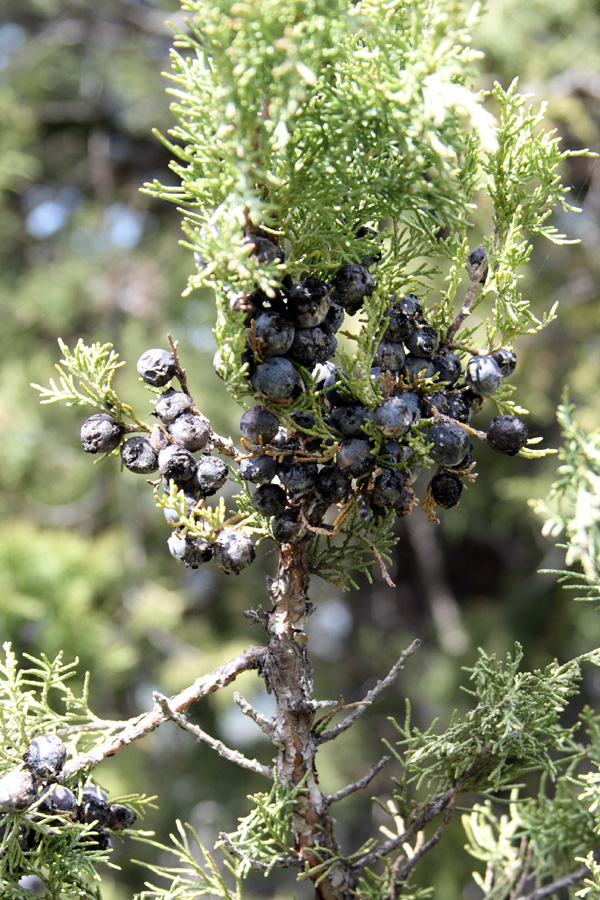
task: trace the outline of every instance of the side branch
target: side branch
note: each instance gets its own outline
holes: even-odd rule
[[[188,720],[184,714],[174,711],[171,707],[167,697],[156,692],[153,696],[166,718],[170,719],[182,729],[193,734],[200,742],[204,743],[223,757],[243,768],[248,769],[269,778],[273,777],[273,769],[263,765],[255,759],[249,759],[238,751],[228,747],[221,741],[211,736],[198,726]]]
[[[354,792],[367,786],[375,776],[392,758],[386,755],[361,779],[326,797],[326,803],[329,805],[342,799]]]
[[[266,654],[266,648],[258,646],[251,646],[246,651],[210,673],[197,679],[193,684],[169,700],[169,709],[176,713],[182,713],[199,700],[211,693],[230,684],[242,672],[260,667]],[[127,721],[119,734],[106,740],[88,753],[82,754],[67,762],[61,774],[61,780],[65,780],[83,769],[96,765],[105,758],[112,756],[129,744],[153,731],[170,718],[157,704],[153,709]]]
[[[400,670],[404,667],[405,661],[421,647],[421,641],[417,638],[403,653],[384,679],[378,681],[376,685],[356,707],[341,723],[327,731],[316,735],[316,743],[320,744],[333,739],[352,726],[381,693],[392,684]]]
[[[516,900],[542,900],[558,891],[569,887],[589,875],[590,871],[586,866],[582,866],[581,868],[545,886],[541,887],[526,895],[519,896]]]

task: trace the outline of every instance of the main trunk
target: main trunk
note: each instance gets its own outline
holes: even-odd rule
[[[307,650],[306,621],[313,608],[307,595],[309,584],[309,556],[312,540],[310,536],[294,544],[282,545],[278,574],[270,588],[273,607],[265,619],[268,640],[267,655],[263,670],[267,688],[275,697],[276,707],[274,741],[279,750],[276,766],[279,782],[295,785],[305,778],[305,787],[294,810],[293,827],[296,850],[311,866],[318,864],[328,853],[335,857],[339,852],[325,798],[319,789],[315,758],[317,747],[313,730],[315,711],[312,701],[312,669]],[[316,897],[325,900],[349,900],[354,883],[350,869],[337,862],[316,888]],[[316,843],[321,850],[320,859],[311,851]]]

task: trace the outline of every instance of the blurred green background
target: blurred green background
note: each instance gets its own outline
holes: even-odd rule
[[[138,191],[144,181],[169,180],[168,155],[150,129],[167,130],[171,122],[162,71],[167,68],[170,33],[163,20],[182,18],[174,0],[4,0],[0,25],[0,261],[0,371],[0,637],[22,652],[80,658],[80,672],[91,672],[93,709],[100,715],[122,719],[152,706],[152,690],[175,692],[263,636],[241,613],[265,600],[264,576],[274,572],[276,554],[264,544],[256,564],[236,580],[211,567],[192,572],[178,567],[165,548],[169,530],[145,482],[110,461],[96,465],[80,449],[79,429],[86,410],[41,405],[29,382],[47,383],[60,356],[56,339],[112,342],[128,364],[115,382],[122,397],[146,413],[149,401],[136,376],[135,361],[147,347],[164,346],[169,331],[178,341],[192,392],[218,432],[236,434],[239,412],[212,373],[213,311],[209,294],[181,298],[192,259],[180,241],[179,215],[174,207],[153,201]],[[374,571],[374,582],[344,595],[315,578],[311,595],[318,608],[310,623],[317,696],[358,700],[416,635],[425,645],[377,707],[319,757],[322,788],[327,794],[362,776],[382,754],[381,737],[394,738],[386,716],[402,716],[406,695],[421,726],[465,703],[459,688],[479,646],[502,655],[520,640],[530,668],[570,657],[600,643],[598,612],[573,600],[537,569],[562,565],[562,554],[543,538],[527,499],[544,497],[555,475],[555,458],[532,462],[501,457],[478,447],[478,477],[457,508],[443,513],[441,527],[430,526],[420,511],[401,523],[390,589]],[[576,246],[536,245],[521,287],[542,311],[560,299],[560,319],[540,335],[517,344],[519,401],[531,410],[530,429],[552,447],[561,443],[553,414],[566,384],[578,408],[578,420],[588,429],[599,427],[600,353],[599,269],[600,185],[593,159],[573,159],[564,175],[582,214],[558,217],[559,228],[581,242]],[[600,147],[599,3],[592,0],[492,0],[473,40],[483,51],[480,87],[521,77],[521,89],[548,101],[548,118],[570,148]],[[175,728],[164,727],[95,771],[111,794],[136,790],[160,796],[160,808],[142,823],[165,840],[177,817],[190,820],[208,846],[249,809],[245,795],[268,787],[259,777],[236,769]],[[191,714],[204,729],[266,763],[273,753],[258,729],[231,701],[232,688],[215,694]],[[475,898],[458,827],[433,851],[435,896]],[[150,849],[127,840],[114,851],[122,871],[105,870],[105,900],[124,900],[143,887],[143,871],[130,860],[151,857]],[[340,806],[338,836],[350,851],[383,822],[366,790]],[[250,888],[256,895],[309,897],[312,891],[286,874],[278,886],[256,877]],[[266,713],[270,703],[255,676],[247,675],[233,686]],[[584,680],[582,702],[599,703],[600,681],[593,672]],[[489,227],[483,216],[475,228],[473,247]],[[383,773],[374,785],[384,796],[389,783]]]

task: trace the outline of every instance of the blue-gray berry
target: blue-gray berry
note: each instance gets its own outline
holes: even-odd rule
[[[466,431],[457,424],[442,422],[433,425],[426,434],[426,442],[432,445],[429,452],[434,461],[441,465],[452,466],[458,465],[463,461],[469,450],[469,437]]]
[[[179,416],[189,411],[192,404],[191,398],[183,392],[169,389],[158,398],[155,405],[155,415],[165,424],[170,424]]]
[[[161,387],[165,385],[174,377],[176,370],[176,363],[173,355],[164,349],[153,348],[144,352],[137,362],[137,369],[138,373],[144,382],[156,387]]]
[[[45,781],[54,780],[63,768],[67,757],[67,750],[61,738],[53,733],[45,733],[35,737],[29,744],[23,756],[25,764],[35,777]]]
[[[137,474],[148,474],[155,471],[158,467],[158,458],[147,438],[139,436],[133,436],[124,442],[121,447],[121,459],[124,466],[129,470]]]
[[[161,473],[165,478],[179,483],[188,481],[193,477],[196,469],[196,460],[192,452],[177,444],[173,444],[160,451],[158,458],[158,466]]]
[[[85,452],[92,453],[109,453],[118,447],[125,430],[113,417],[107,414],[101,413],[90,417],[82,424],[80,434],[82,445]]]
[[[489,356],[476,356],[471,358],[467,364],[465,372],[465,383],[477,394],[484,396],[491,395],[500,385],[503,379],[502,371],[495,360]]]
[[[241,531],[225,528],[218,535],[213,546],[213,558],[218,567],[227,573],[237,574],[243,569],[252,563],[255,558],[255,550],[252,540],[249,535]]]
[[[257,393],[266,399],[276,403],[285,402],[299,395],[304,389],[303,381],[293,365],[288,359],[281,357],[271,357],[258,365],[251,377],[252,386]]]
[[[202,497],[213,496],[225,483],[229,473],[227,466],[222,460],[217,457],[209,456],[204,456],[197,462],[193,476],[193,483]]]

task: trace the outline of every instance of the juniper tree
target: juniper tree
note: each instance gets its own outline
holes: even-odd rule
[[[99,719],[67,683],[73,666],[44,658],[21,667],[8,646],[2,675],[2,865],[6,897],[28,897],[26,875],[39,876],[48,897],[96,896],[95,869],[110,857],[107,833],[128,830],[150,800],[144,796],[107,799],[94,787],[97,765],[172,721],[233,763],[266,777],[267,785],[235,832],[218,834],[217,851],[200,847],[191,827],[180,823],[173,838],[174,866],[154,865],[144,897],[243,897],[246,874],[292,868],[320,899],[428,897],[410,878],[462,808],[470,853],[489,864],[480,882],[485,897],[542,896],[588,879],[591,897],[600,892],[594,850],[597,839],[597,772],[599,722],[590,710],[582,715],[585,736],[560,718],[578,685],[582,663],[599,664],[599,652],[536,672],[521,672],[519,648],[503,662],[482,651],[468,678],[473,709],[425,732],[412,723],[409,708],[385,754],[362,779],[330,795],[318,779],[318,750],[342,736],[395,680],[419,646],[415,640],[363,700],[352,705],[314,695],[306,625],[312,574],[348,590],[375,565],[386,579],[396,517],[426,514],[434,528],[438,509],[454,507],[491,450],[533,459],[547,452],[535,448],[510,383],[519,336],[538,332],[556,316],[554,307],[538,313],[518,287],[535,235],[563,243],[549,216],[556,205],[569,209],[559,171],[567,153],[514,83],[483,98],[473,87],[476,58],[468,33],[479,11],[463,3],[302,0],[228,3],[183,0],[188,24],[176,32],[170,77],[176,126],[162,139],[171,150],[176,184],[146,184],[145,191],[179,205],[193,269],[186,292],[210,287],[215,301],[215,368],[222,387],[242,406],[239,437],[219,435],[194,402],[174,337],[163,348],[141,349],[137,369],[150,394],[151,408],[134,411],[112,383],[123,362],[111,344],[61,344],[59,379],[40,389],[42,400],[92,407],[80,433],[84,449],[144,476],[173,531],[167,544],[175,566],[215,565],[240,579],[262,545],[275,546],[279,557],[264,599],[246,616],[266,637],[170,698],[156,693],[154,708],[126,722]],[[582,561],[583,594],[597,594],[597,438],[579,432],[566,405],[560,413],[567,437],[548,528],[566,533],[571,561]],[[253,669],[275,699],[275,714],[267,719],[238,694],[235,700],[274,744],[273,765],[265,766],[205,733],[187,718],[189,707]],[[390,795],[379,804],[390,818],[384,841],[374,835],[359,847],[341,847],[334,831],[336,803],[367,785],[384,766],[390,766]],[[470,425],[471,414],[481,409],[494,411],[486,432]],[[475,240],[474,217],[477,208],[488,212],[487,232]],[[226,501],[221,489],[228,480],[238,492]]]

